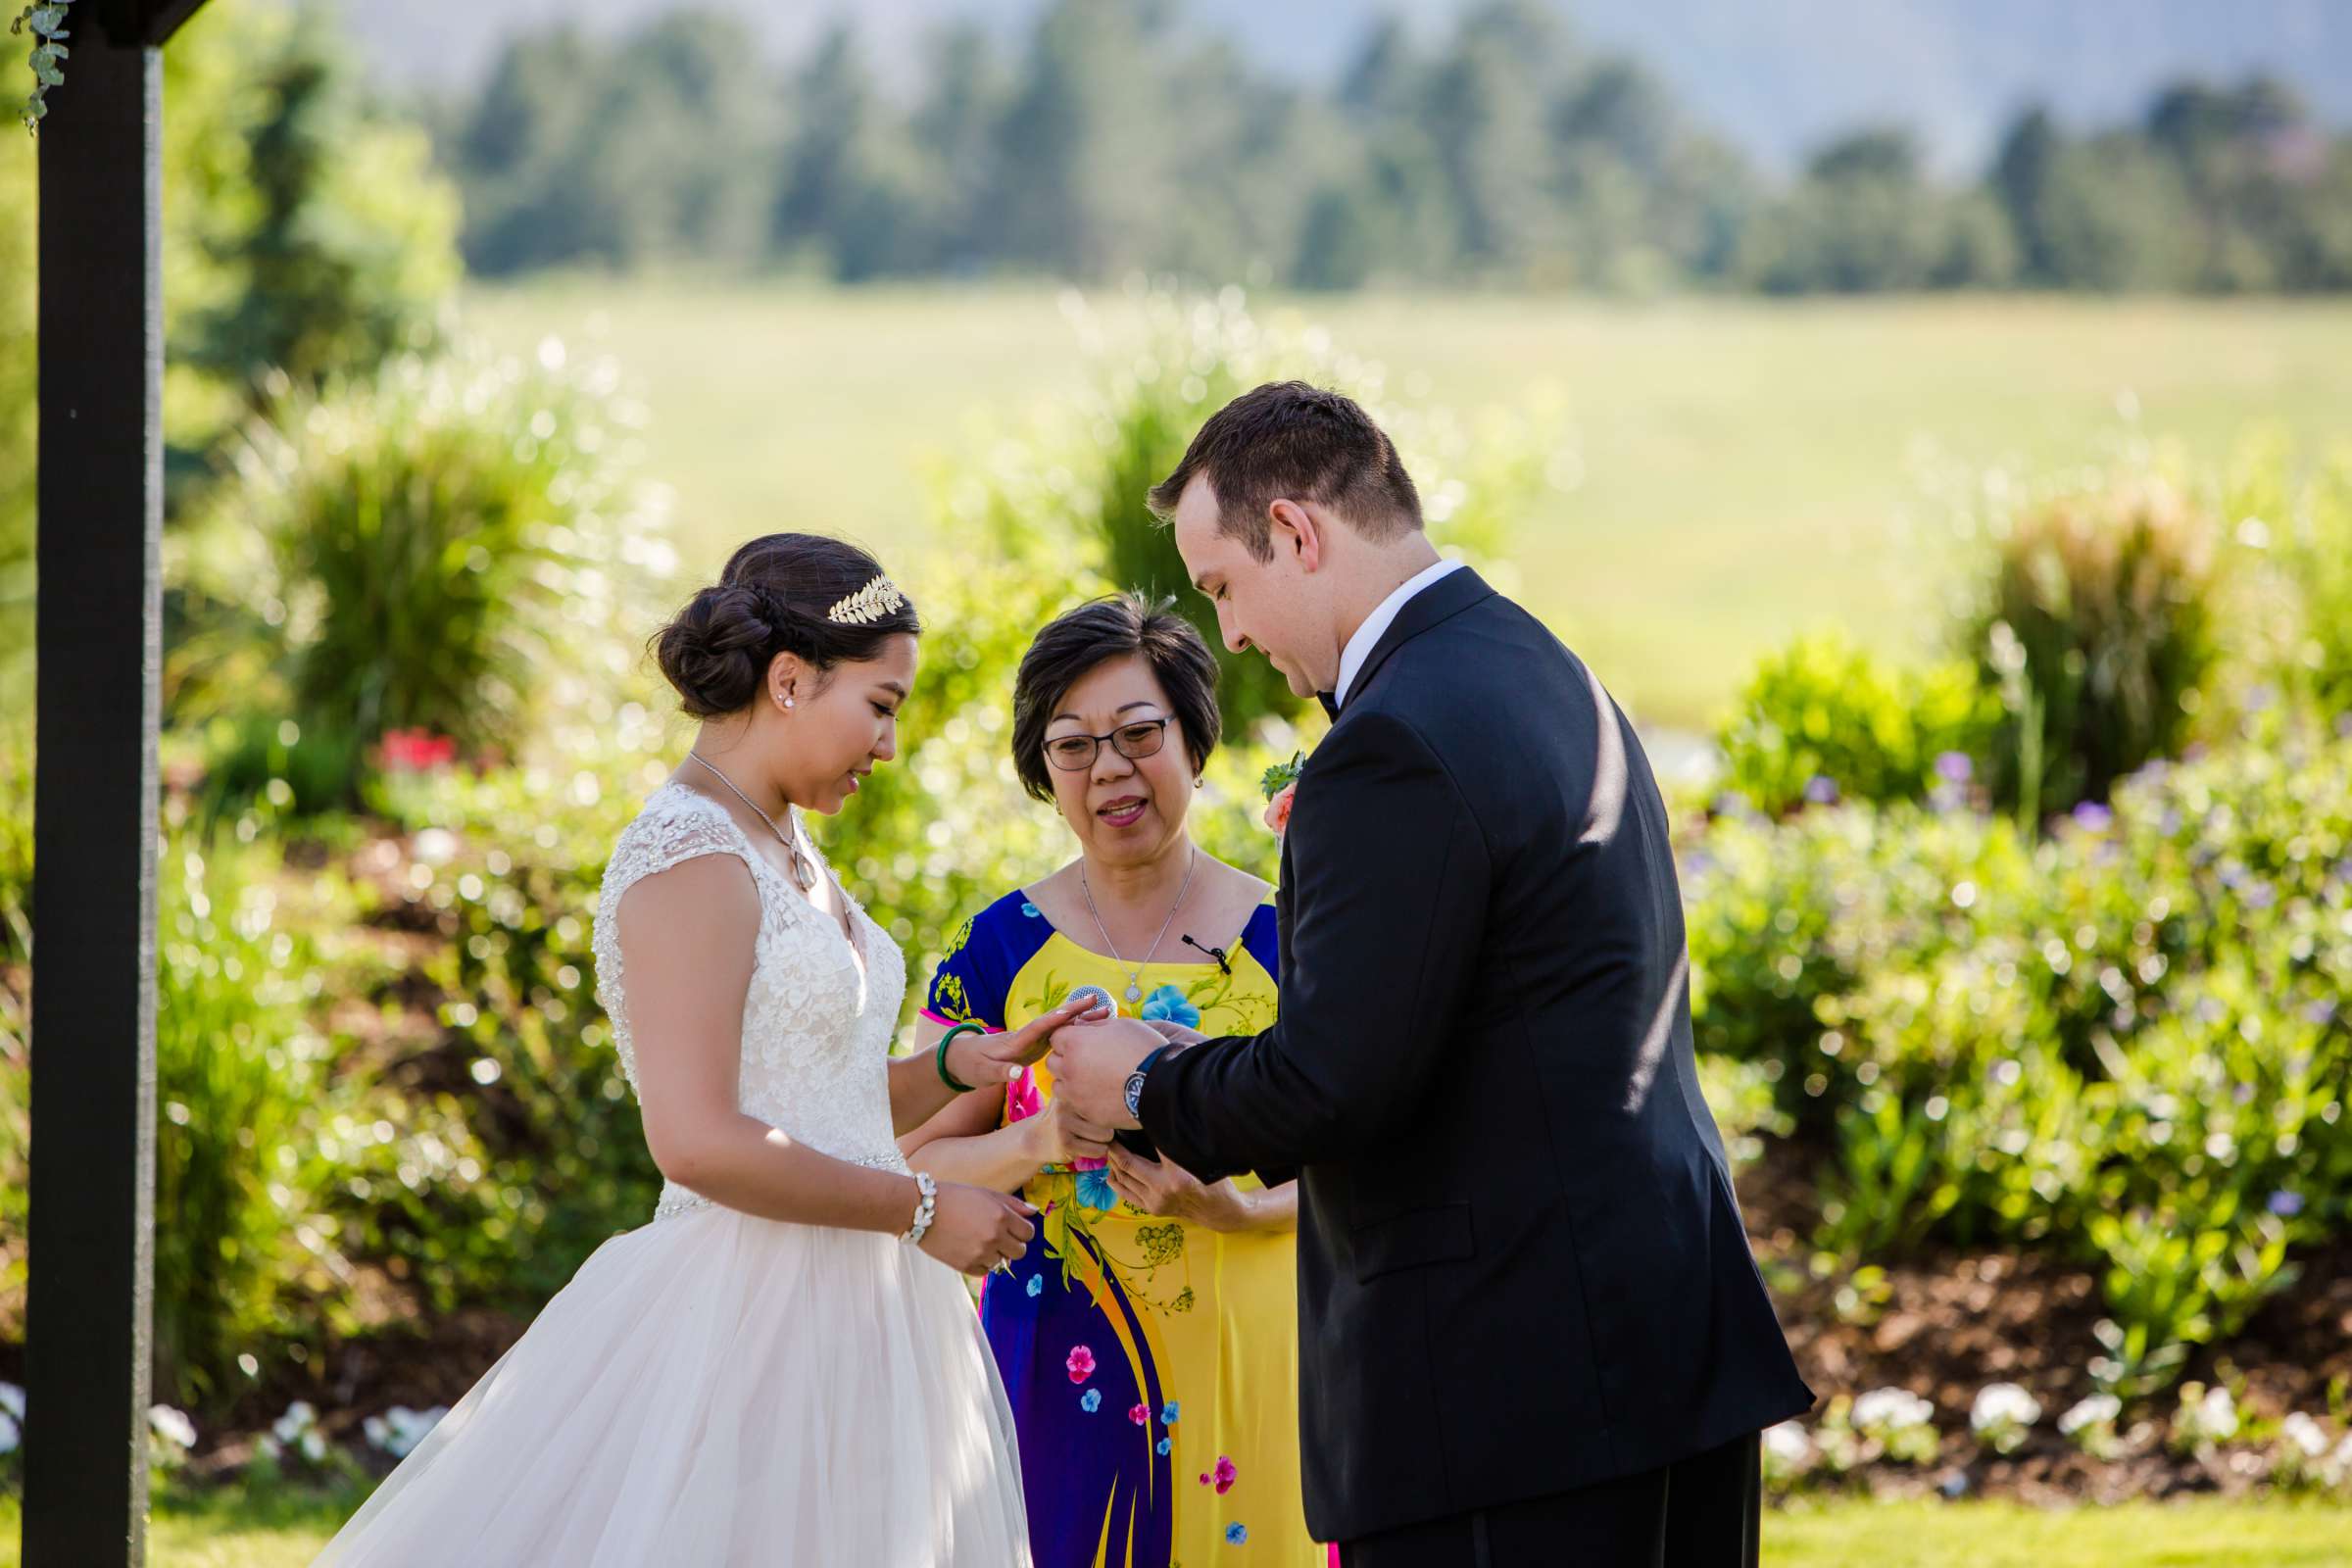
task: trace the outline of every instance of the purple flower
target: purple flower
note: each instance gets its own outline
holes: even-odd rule
[[[2255,880],[2243,893],[2244,902],[2254,909],[2269,908],[2275,901],[2277,891],[2269,881]]]
[[[2337,1010],[2335,1002],[2321,1000],[2308,1004],[2303,1010],[2305,1020],[2319,1027],[2326,1027],[2333,1021]]]
[[[1825,775],[1815,775],[1804,788],[1803,796],[1806,802],[1820,806],[1836,805],[1840,797],[1837,782]]]
[[[2112,810],[2102,804],[2086,801],[2077,805],[2072,813],[2073,821],[2080,827],[2091,832],[2104,832],[2112,825],[2114,818]]]
[[[2291,1218],[2299,1214],[2304,1206],[2304,1200],[2300,1195],[2290,1190],[2280,1189],[2271,1194],[2266,1205],[2270,1212],[2280,1217]]]
[[[1950,784],[1959,785],[1968,783],[1973,775],[1973,760],[1967,754],[1955,751],[1947,751],[1938,755],[1935,761],[1934,768],[1938,777]]]

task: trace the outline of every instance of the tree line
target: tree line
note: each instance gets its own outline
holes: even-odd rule
[[[484,87],[434,111],[440,155],[464,193],[466,260],[480,274],[685,262],[804,272],[837,279],[1045,273],[1100,282],[1136,270],[1328,290],[1400,281],[1641,291],[1693,287],[1790,293],[1972,288],[2310,292],[2352,288],[2352,138],[2322,125],[2291,88],[2272,78],[2165,86],[2135,122],[2070,130],[2040,107],[2021,111],[1979,178],[1938,180],[1905,128],[1866,125],[1818,149],[1793,179],[1770,179],[1635,61],[1590,50],[1539,0],[1491,0],[1426,45],[1394,22],[1374,25],[1337,83],[1319,90],[1269,77],[1225,43],[1188,27],[1176,0],[1054,0],[1013,46],[968,24],[930,35],[912,93],[885,92],[854,27],[838,26],[790,71],[770,67],[745,24],[721,12],[672,13],[617,38],[560,25],[512,39]]]

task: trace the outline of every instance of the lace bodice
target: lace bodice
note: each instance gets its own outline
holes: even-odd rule
[[[906,1169],[894,1142],[886,1059],[906,984],[902,951],[844,890],[866,964],[862,975],[840,923],[809,903],[752,845],[728,813],[714,802],[673,782],[656,790],[617,841],[603,877],[593,934],[598,997],[611,1022],[624,1073],[633,1091],[639,1088],[637,1052],[627,1013],[616,915],[621,898],[638,880],[701,856],[734,856],[750,866],[761,908],[753,974],[744,1006],[738,1105],[742,1111],[827,1154],[879,1168]],[[657,1216],[707,1204],[700,1197],[672,1183],[664,1187]]]

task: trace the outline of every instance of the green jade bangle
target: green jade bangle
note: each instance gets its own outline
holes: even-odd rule
[[[934,1052],[935,1066],[942,1083],[957,1094],[974,1093],[974,1086],[962,1083],[950,1073],[947,1064],[947,1053],[952,1042],[959,1036],[967,1033],[984,1035],[988,1032],[984,1026],[976,1023],[966,1022],[952,1026],[938,1043]]]

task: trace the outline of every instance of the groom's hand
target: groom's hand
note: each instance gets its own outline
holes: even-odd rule
[[[1088,1120],[1111,1129],[1134,1129],[1141,1125],[1125,1104],[1125,1082],[1144,1056],[1166,1043],[1156,1031],[1139,1020],[1115,1018],[1104,1021],[1064,1026],[1054,1033],[1048,1064],[1054,1080],[1053,1091]]]

